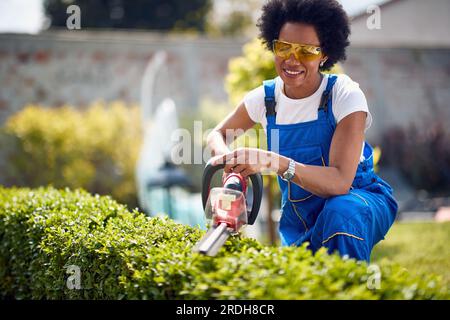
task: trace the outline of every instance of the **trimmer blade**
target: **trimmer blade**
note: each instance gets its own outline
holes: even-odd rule
[[[230,235],[226,223],[221,223],[220,225],[210,228],[205,235],[196,245],[193,249],[194,252],[198,252],[205,255],[211,256],[215,256],[219,250],[223,245],[226,241]]]

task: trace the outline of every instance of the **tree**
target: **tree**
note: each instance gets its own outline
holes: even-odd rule
[[[207,31],[209,35],[219,37],[223,36],[228,37],[246,36],[253,37],[258,31],[256,27],[257,18],[259,17],[263,1],[261,0],[248,0],[244,1],[238,0],[214,0],[213,5],[208,16]]]
[[[233,11],[227,15],[227,19],[221,22],[218,22],[210,17],[207,29],[208,34],[214,36],[240,36],[248,29],[253,25],[253,21],[250,15],[244,12],[238,11]]]
[[[44,0],[46,15],[51,19],[51,27],[66,27],[66,22],[68,17],[67,8],[71,5],[75,5],[79,6],[81,13],[81,28],[110,28],[133,29],[174,30],[205,32],[207,15],[211,7],[211,0],[135,0],[131,1],[119,0]]]

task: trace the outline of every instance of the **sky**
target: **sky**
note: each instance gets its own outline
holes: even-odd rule
[[[0,3],[0,32],[36,33],[41,29],[44,24],[45,17],[42,6],[42,0],[2,0]]]
[[[21,33],[38,33],[41,29],[45,28],[46,22],[45,15],[42,6],[43,0],[0,0],[0,33],[10,32]],[[379,4],[387,0],[337,0],[342,3],[342,4],[349,15],[353,15],[362,12],[371,4]],[[223,3],[227,0],[212,0],[218,4]]]

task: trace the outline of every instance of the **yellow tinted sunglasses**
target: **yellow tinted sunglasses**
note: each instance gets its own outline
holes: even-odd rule
[[[281,58],[285,60],[289,59],[292,53],[296,59],[300,61],[313,61],[320,58],[322,54],[321,48],[316,46],[292,43],[287,42],[278,40],[273,40],[273,50],[276,55]]]

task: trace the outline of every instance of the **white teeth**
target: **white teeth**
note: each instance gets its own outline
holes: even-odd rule
[[[298,75],[302,72],[300,71],[294,71],[285,69],[285,72],[292,75]]]

